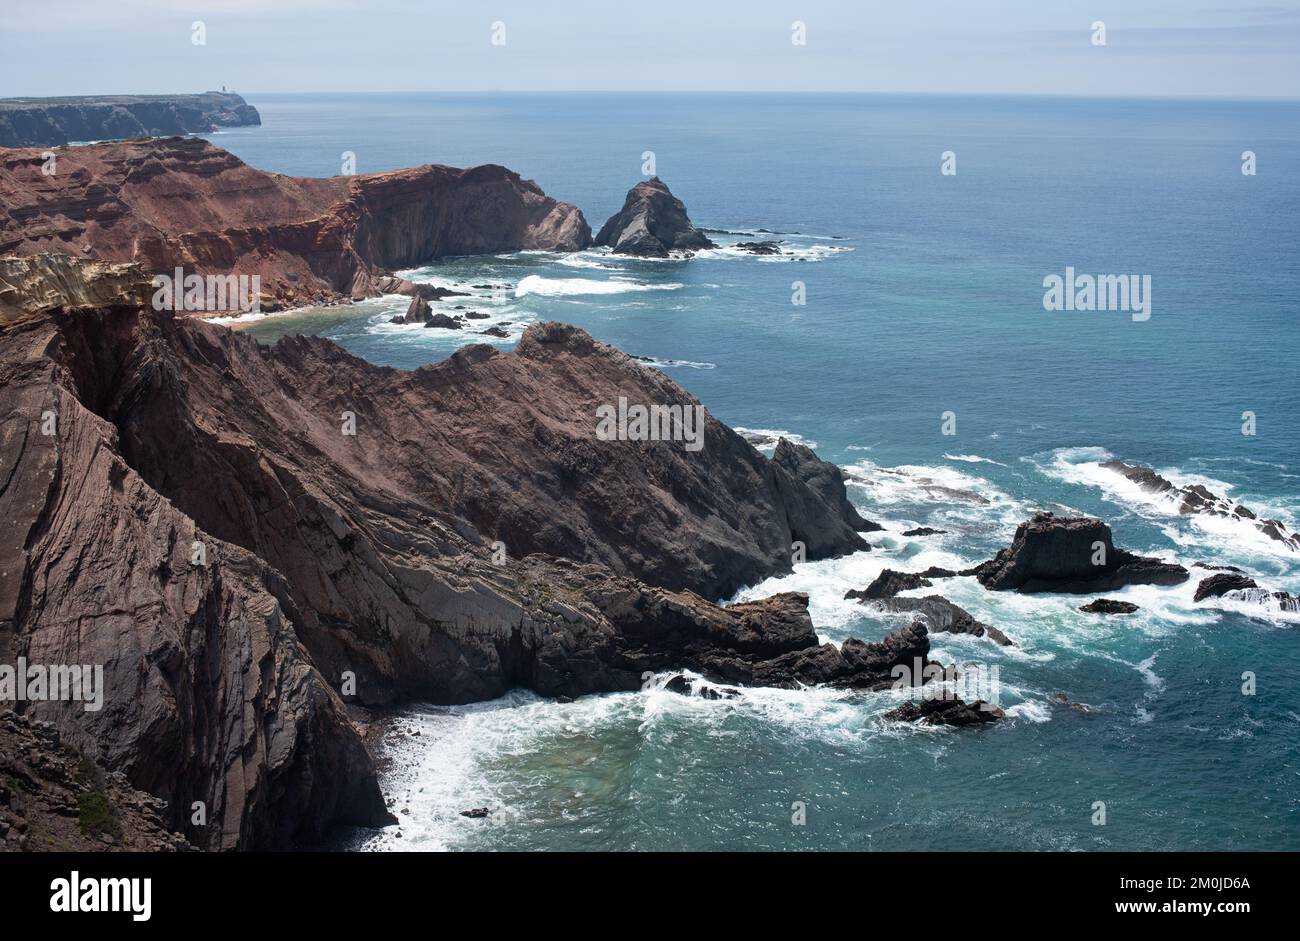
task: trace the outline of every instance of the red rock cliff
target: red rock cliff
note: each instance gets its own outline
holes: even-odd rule
[[[140,263],[148,273],[170,273],[177,266],[202,274],[259,275],[266,303],[289,305],[378,294],[373,275],[380,270],[417,265],[439,257],[533,249],[567,251],[583,249],[591,243],[590,229],[578,208],[546,196],[537,185],[500,166],[489,165],[463,170],[434,164],[384,173],[322,179],[290,177],[254,169],[227,152],[202,139],[165,138],[102,144],[57,151],[53,174],[46,175],[43,150],[0,148],[0,255],[29,255],[52,250],[87,259]]]

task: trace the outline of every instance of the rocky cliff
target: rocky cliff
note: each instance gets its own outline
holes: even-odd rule
[[[257,170],[203,139],[166,138],[86,146],[57,152],[53,174],[46,175],[43,151],[31,149],[0,150],[0,202],[7,211],[0,218],[0,255],[26,256],[46,252],[65,253],[81,259],[138,263],[149,275],[171,273],[259,276],[264,309],[376,295],[384,272],[446,256],[532,249],[577,250],[590,244],[590,230],[579,209],[546,196],[537,185],[504,168],[490,165],[463,170],[435,165],[382,173],[317,179],[289,177]]]
[[[877,644],[820,645],[801,594],[724,607],[707,600],[790,566],[793,541],[808,539],[810,558],[863,548],[840,480],[810,452],[785,450],[782,463],[767,460],[727,427],[707,417],[699,452],[678,441],[600,440],[595,408],[618,399],[686,407],[698,404],[671,381],[575,328],[549,323],[530,328],[513,354],[478,345],[411,373],[368,365],[321,338],[287,338],[270,349],[220,327],[137,306],[24,313],[0,327],[0,662],[103,664],[105,708],[88,713],[79,702],[31,702],[23,710],[54,725],[66,741],[168,803],[165,823],[207,848],[273,848],[313,843],[336,823],[378,825],[387,820],[371,763],[346,706],[418,699],[448,703],[489,698],[519,685],[553,696],[640,688],[645,672],[686,667],[728,682],[791,686],[813,683],[872,688],[890,684],[890,667],[928,654],[928,637],[919,624]],[[206,808],[207,825],[189,825],[196,801]]]
[[[42,147],[67,145],[71,141],[97,141],[209,132],[224,127],[260,125],[260,114],[237,93],[207,92],[200,94],[130,96],[95,96],[0,99],[0,147]]]

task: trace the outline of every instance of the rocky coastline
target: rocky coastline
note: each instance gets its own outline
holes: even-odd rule
[[[727,604],[717,602],[797,564],[872,550],[864,535],[884,529],[850,502],[842,469],[780,436],[769,459],[669,377],[569,324],[531,324],[510,353],[479,343],[411,372],[372,365],[320,337],[288,336],[271,345],[149,301],[152,272],[182,265],[204,273],[246,268],[259,274],[268,306],[396,293],[412,298],[403,323],[460,324],[434,306],[454,293],[392,274],[439,257],[531,249],[574,252],[593,244],[583,213],[500,166],[461,170],[438,165],[327,181],[261,173],[205,141],[173,138],[78,148],[59,177],[40,181],[35,150],[0,152],[0,196],[17,209],[0,226],[0,661],[61,662],[68,650],[104,668],[105,708],[92,712],[76,701],[29,701],[0,728],[24,749],[58,746],[95,787],[110,781],[109,806],[148,847],[262,851],[318,846],[335,827],[382,827],[393,822],[379,787],[373,716],[406,703],[463,704],[524,688],[554,700],[645,688],[647,678],[670,673],[669,692],[729,701],[755,686],[876,691],[956,678],[956,669],[931,660],[931,634],[961,633],[1013,648],[1014,640],[938,594],[911,596],[941,578],[970,577],[991,592],[1098,594],[1134,585],[1178,586],[1192,577],[1186,567],[1117,548],[1103,520],[1036,513],[992,559],[962,571],[884,572],[850,596],[901,622],[880,640],[822,643],[802,592]],[[661,257],[712,246],[658,178],[637,185],[595,239],[616,252]],[[701,416],[702,449],[671,440],[605,439],[594,433],[597,409],[625,399]],[[882,718],[950,727],[995,724],[1005,713],[982,701],[919,694]],[[1213,573],[1200,584],[1197,601],[1262,591],[1245,573]],[[1123,614],[1131,604],[1102,598],[1084,610]]]

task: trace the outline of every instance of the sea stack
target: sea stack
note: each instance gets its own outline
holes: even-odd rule
[[[607,221],[596,236],[595,244],[611,247],[615,253],[648,257],[666,257],[673,251],[692,251],[715,247],[713,243],[691,223],[683,203],[672,194],[666,184],[656,176],[634,186],[628,193],[622,209]]]

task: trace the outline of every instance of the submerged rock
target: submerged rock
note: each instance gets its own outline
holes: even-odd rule
[[[743,242],[737,243],[733,248],[757,255],[778,255],[783,254],[778,241],[767,241]]]
[[[723,688],[715,687],[705,683],[693,684],[689,678],[682,674],[678,674],[670,679],[663,688],[667,691],[687,697],[697,695],[704,699],[713,700],[735,699],[741,698],[742,694],[739,690],[727,687]]]
[[[627,194],[623,208],[606,222],[595,238],[595,245],[609,246],[615,253],[653,257],[667,257],[671,251],[690,251],[715,247],[713,242],[692,224],[681,201],[672,195],[667,186],[657,176],[636,184]]]
[[[891,721],[914,722],[919,720],[928,725],[964,726],[994,722],[1006,716],[1004,711],[982,700],[969,704],[958,698],[924,698],[920,702],[908,701],[884,714],[882,718]]]
[[[963,608],[937,594],[916,598],[887,597],[870,602],[874,608],[889,613],[905,613],[922,617],[930,631],[937,633],[958,633],[981,637],[986,636],[1001,646],[1014,646],[1013,642],[999,629],[979,621]]]
[[[1110,528],[1099,519],[1087,517],[1058,518],[1049,512],[1041,512],[1018,527],[1011,546],[1000,551],[993,559],[969,571],[988,589],[1026,592],[1097,593],[1136,584],[1173,585],[1186,581],[1191,575],[1183,566],[1149,557],[1142,557],[1114,547]]]
[[[487,818],[490,814],[490,810],[487,806],[460,811],[460,815],[467,818],[478,819]]]
[[[1116,460],[1102,462],[1101,467],[1112,471],[1137,484],[1145,491],[1165,495],[1176,504],[1179,514],[1203,514],[1244,520],[1269,538],[1282,543],[1294,551],[1300,551],[1300,534],[1290,533],[1281,521],[1269,519],[1260,520],[1255,512],[1245,506],[1213,492],[1201,484],[1181,486],[1176,485],[1149,467],[1129,464]]]

